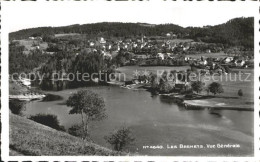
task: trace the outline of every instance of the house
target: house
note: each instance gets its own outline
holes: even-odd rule
[[[30,88],[31,84],[31,83],[30,79],[19,77],[19,80],[21,84]]]
[[[108,51],[109,50],[113,47],[112,46],[110,43],[107,47]]]
[[[202,65],[207,65],[207,63],[208,63],[206,59],[199,61],[199,64]]]
[[[132,64],[136,64],[137,60],[136,62],[136,59],[131,59],[129,63]]]
[[[172,35],[169,33],[167,33],[166,36],[169,37]]]
[[[164,60],[165,56],[163,53],[157,53],[156,57],[158,58],[162,58],[160,59]]]
[[[90,42],[89,45],[89,46],[93,47],[95,45],[94,42]]]
[[[241,67],[245,65],[245,61],[243,60],[236,60],[235,63],[236,66]]]
[[[206,53],[211,53],[211,51],[212,50],[208,49],[207,48]]]
[[[191,60],[191,57],[187,57],[185,56],[184,60],[187,61]]]
[[[103,55],[103,57],[107,58],[112,59],[112,55],[110,53],[104,52]]]
[[[29,49],[31,50],[37,50],[38,49],[39,51],[40,47],[41,46],[34,46]]]
[[[233,61],[233,57],[227,57],[223,59],[223,62],[226,63],[231,63],[229,62]]]
[[[106,42],[104,38],[102,36],[99,40],[100,45],[101,44],[105,44]]]

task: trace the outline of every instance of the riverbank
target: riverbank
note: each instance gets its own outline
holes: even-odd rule
[[[247,104],[241,105],[237,105],[217,102],[209,100],[186,100],[182,102],[184,103],[183,104],[186,109],[204,109],[209,108],[207,109],[222,110],[230,110],[247,111],[254,111],[254,106],[251,104],[245,105]]]
[[[10,121],[10,156],[29,155],[38,156],[42,155],[49,156],[58,156],[62,155],[71,156],[78,155],[76,156],[85,155],[100,155],[104,156],[123,155],[123,153],[116,152],[93,143],[89,142],[85,142],[79,138],[72,136],[65,132],[58,131],[49,127],[40,124],[25,118],[15,115],[11,114],[9,115]]]

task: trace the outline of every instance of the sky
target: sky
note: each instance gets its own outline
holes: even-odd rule
[[[202,27],[208,25],[215,25],[224,23],[233,18],[240,17],[252,17],[258,9],[251,9],[254,7],[253,3],[247,6],[243,3],[237,3],[235,4],[231,2],[219,3],[210,3],[198,2],[200,3],[186,2],[181,3],[175,2],[154,1],[132,2],[110,2],[100,1],[77,2],[45,2],[2,2],[2,19],[8,21],[8,28],[10,32],[28,28],[48,26],[63,26],[75,24],[84,24],[102,22],[138,22],[154,24],[161,24],[170,23],[179,25],[183,27],[192,26]]]

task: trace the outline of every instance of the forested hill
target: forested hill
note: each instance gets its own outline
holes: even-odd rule
[[[214,26],[198,27],[190,27],[184,28],[180,26],[172,24],[168,24],[154,25],[142,23],[111,23],[105,22],[101,23],[78,25],[79,24],[61,27],[43,27],[28,29],[21,30],[16,32],[10,33],[10,39],[22,39],[27,38],[31,36],[47,36],[55,34],[66,33],[77,33],[97,36],[110,37],[134,37],[143,35],[148,36],[164,36],[165,34],[170,32],[177,35],[179,39],[180,38],[192,38],[192,39],[209,43],[221,43],[227,46],[243,46],[247,48],[253,48],[254,36],[254,21],[253,17],[248,18],[236,18],[229,21],[223,24],[218,25]]]

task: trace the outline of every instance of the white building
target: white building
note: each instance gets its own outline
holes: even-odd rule
[[[229,62],[233,61],[233,57],[226,57],[224,60],[225,63],[231,63]]]
[[[26,78],[23,78],[19,77],[19,82],[20,80],[21,84],[30,88],[31,84],[31,80]]]
[[[161,58],[163,61],[165,57],[163,53],[157,53],[156,57],[159,58]]]

